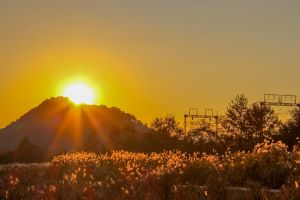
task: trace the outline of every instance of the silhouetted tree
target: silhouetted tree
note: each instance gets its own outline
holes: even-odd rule
[[[182,134],[183,132],[182,128],[179,127],[179,123],[176,120],[174,115],[167,114],[169,115],[164,116],[166,117],[155,118],[150,125],[150,129],[151,129],[157,132],[169,134],[169,135],[173,136]]]
[[[228,107],[224,118],[222,122],[223,127],[225,128],[228,133],[234,136],[239,136],[244,135],[246,134],[248,129],[247,124],[248,104],[248,99],[243,95],[237,95],[235,99],[231,101],[231,102]]]
[[[150,125],[150,130],[145,137],[145,150],[150,152],[151,151],[159,152],[165,150],[167,150],[178,149],[181,143],[179,139],[178,139],[181,134],[182,136],[183,131],[180,127],[174,116],[175,115],[166,115],[168,116],[157,118],[155,118]]]
[[[204,120],[199,122],[199,121],[194,123],[193,126],[184,137],[187,140],[193,143],[199,143],[200,141],[205,142],[211,141],[215,141],[217,136],[215,130],[213,130],[212,124],[209,122]]]
[[[264,139],[266,138],[271,139],[274,135],[278,134],[279,128],[280,130],[281,123],[277,115],[274,111],[270,106],[262,106],[257,103],[254,103],[248,110],[248,111],[246,119],[248,125],[247,126],[247,132],[252,135],[253,138],[258,139]]]
[[[287,144],[290,150],[292,149],[295,144],[297,144],[297,140],[298,142],[300,138],[300,110],[298,109],[291,111],[291,116],[292,116],[290,120],[288,120],[288,122],[284,124],[280,132],[280,135],[276,138],[280,140],[281,140],[286,144]]]
[[[114,128],[111,132],[110,139],[112,142],[111,146],[112,144],[113,149],[119,150],[134,151],[142,151],[142,144],[141,142],[143,135],[136,131],[136,130],[132,125],[128,125],[123,128],[124,129]]]
[[[244,150],[248,150],[252,149],[254,145],[266,138],[269,139],[278,133],[281,123],[274,111],[271,107],[267,106],[260,106],[257,102],[248,107],[248,102],[247,98],[243,95],[237,95],[235,99],[231,102],[227,109],[225,116],[222,122],[223,126],[228,133],[224,140],[232,146],[237,150],[243,149]]]
[[[13,159],[14,162],[28,163],[35,162],[39,162],[43,161],[43,156],[45,155],[45,151],[43,151],[40,147],[36,145],[31,143],[27,137],[25,137],[19,144],[17,148],[14,152]]]

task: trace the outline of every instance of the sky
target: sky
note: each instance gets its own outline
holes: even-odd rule
[[[245,94],[251,103],[262,100],[264,93],[294,94],[300,95],[299,81],[300,67],[300,1],[292,0],[211,1],[205,0],[186,1],[168,0],[118,0],[111,1],[89,0],[22,0],[16,1],[0,0],[0,128],[4,127],[49,97],[62,95],[63,88],[72,81],[83,80],[93,87],[97,95],[96,103],[119,107],[123,110],[133,114],[139,119],[148,123],[155,117],[173,113],[180,121],[189,107],[198,107],[200,112],[206,108],[213,108],[221,114],[225,111],[228,104],[237,94]]]

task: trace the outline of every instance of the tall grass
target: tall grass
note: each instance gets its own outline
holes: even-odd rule
[[[287,152],[287,146],[280,141],[276,143],[267,141],[257,145],[252,152],[240,152],[232,153],[228,152],[224,155],[212,155],[195,153],[189,154],[178,151],[166,151],[162,153],[152,153],[148,154],[123,151],[114,151],[103,154],[84,152],[70,153],[57,156],[49,163],[37,164],[21,164],[1,165],[0,170],[0,199],[30,199],[34,198],[59,199],[177,199],[183,198],[192,199],[205,199],[209,197],[213,198],[217,194],[223,194],[214,198],[228,198],[227,188],[235,186],[242,187],[250,187],[254,184],[259,187],[283,189],[286,195],[291,191],[297,194],[299,190],[299,167],[296,148],[293,152]],[[187,191],[191,190],[187,186],[202,186],[207,185],[197,193]]]

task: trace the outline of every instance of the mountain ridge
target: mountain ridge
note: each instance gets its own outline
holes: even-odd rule
[[[98,142],[99,149],[108,147],[109,145],[119,138],[113,138],[123,132],[130,132],[140,134],[147,132],[148,128],[132,114],[127,113],[116,107],[108,107],[104,105],[88,105],[84,104],[78,105],[73,104],[68,98],[64,97],[51,97],[53,98],[47,99],[40,104],[23,115],[21,117],[0,130],[0,151],[13,150],[23,138],[27,137],[30,141],[46,150],[53,151],[67,151],[84,149],[89,140],[96,141]]]

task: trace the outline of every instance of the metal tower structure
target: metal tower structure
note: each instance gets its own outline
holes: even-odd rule
[[[298,107],[300,110],[300,102],[297,102],[297,96],[295,95],[291,95],[273,94],[264,94],[264,101],[261,101],[260,104],[262,106],[266,105],[271,106],[283,106],[294,107]]]
[[[214,115],[214,110],[212,109],[205,109],[205,110],[204,114],[198,114],[198,109],[196,108],[189,108],[189,112],[188,114],[184,114],[184,129],[185,135],[187,132],[187,120],[190,119],[192,120],[197,119],[206,119],[213,120],[215,121],[216,133],[217,135],[218,131],[219,117],[221,116],[217,115]]]

